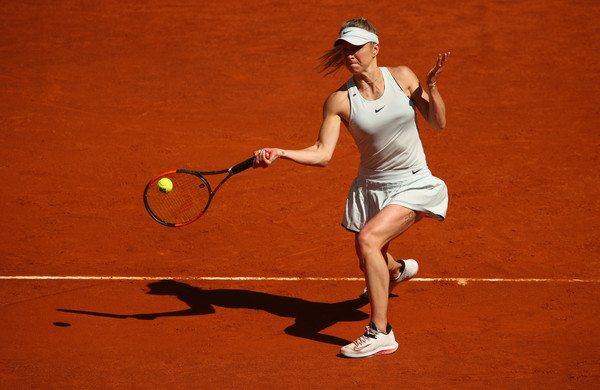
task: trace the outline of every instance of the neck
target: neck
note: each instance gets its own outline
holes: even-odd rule
[[[376,83],[382,78],[382,71],[377,67],[375,67],[374,71],[366,72],[363,74],[358,74],[354,76],[356,84],[365,87],[367,86],[372,88],[376,87]]]

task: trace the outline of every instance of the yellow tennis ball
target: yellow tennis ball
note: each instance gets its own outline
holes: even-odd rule
[[[173,189],[173,185],[172,181],[168,178],[164,177],[159,180],[157,184],[160,191],[164,193],[168,193],[169,192]]]

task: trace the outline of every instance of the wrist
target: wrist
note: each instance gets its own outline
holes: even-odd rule
[[[437,81],[435,82],[431,83],[433,84],[428,84],[428,90],[430,90],[434,88],[436,88]]]

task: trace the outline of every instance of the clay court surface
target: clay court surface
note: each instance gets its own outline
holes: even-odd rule
[[[599,30],[600,4],[595,1],[462,1],[448,7],[448,2],[296,1],[118,1],[74,2],[7,1],[0,5],[0,124],[2,196],[0,286],[0,387],[5,389],[88,388],[250,388],[587,389],[600,388],[600,209]],[[358,297],[364,285],[354,252],[352,235],[339,226],[346,194],[357,168],[359,154],[344,128],[333,161],[324,169],[302,167],[282,160],[266,170],[248,170],[227,181],[202,219],[185,228],[168,228],[155,223],[144,210],[141,194],[148,179],[173,168],[218,170],[247,159],[259,147],[302,148],[316,140],[324,99],[350,76],[344,70],[326,79],[316,71],[319,56],[330,47],[343,20],[364,15],[377,25],[381,39],[380,66],[409,65],[423,82],[439,51],[453,52],[438,85],[448,108],[448,127],[435,132],[419,117],[421,135],[432,173],[446,181],[451,197],[446,222],[422,221],[391,245],[394,256],[417,259],[421,266],[418,278],[400,286],[391,300],[389,318],[401,347],[394,355],[354,360],[338,357],[339,347],[357,338],[368,324],[369,305]]]

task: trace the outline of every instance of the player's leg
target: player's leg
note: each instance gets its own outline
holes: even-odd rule
[[[393,280],[399,277],[402,270],[402,265],[395,260],[393,256],[389,253],[389,249],[390,241],[384,245],[381,251],[387,262],[389,272],[390,280]],[[415,219],[410,225],[406,227],[404,231],[417,222],[421,220],[425,215],[421,212],[415,212]]]
[[[371,311],[371,323],[364,334],[352,343],[342,347],[341,354],[350,357],[365,357],[396,352],[398,346],[393,331],[387,320],[387,309],[390,278],[390,270],[388,264],[392,262],[396,263],[386,250],[390,241],[408,229],[418,219],[418,213],[404,207],[395,205],[391,205],[386,207],[367,223],[355,237],[356,248],[365,276],[370,297]]]
[[[372,321],[379,330],[385,330],[387,325],[387,313],[390,273],[397,274],[400,266],[387,253],[387,249],[391,240],[403,233],[419,219],[419,213],[399,205],[389,205],[383,209],[363,227],[356,237],[356,249],[365,277],[371,304],[371,313]]]
[[[395,278],[396,277],[397,277],[400,272],[400,264],[397,263],[394,258],[389,252],[389,244],[391,243],[387,242],[381,250],[381,252],[385,259],[387,264],[390,277],[390,280]]]
[[[382,255],[387,263],[389,272],[391,277],[392,274],[398,274],[400,267],[396,262],[393,257],[388,251],[389,245],[387,242],[381,250]],[[363,263],[360,256],[360,251],[358,245],[358,241],[359,240],[355,239],[356,252],[358,257],[360,269],[364,274],[365,270],[363,268]]]
[[[389,241],[381,250],[382,255],[387,264],[389,273],[390,275],[390,279],[394,279],[399,275],[401,266],[397,263],[392,255],[388,251],[389,245]],[[358,255],[359,265],[362,272],[364,273],[366,271],[363,268],[363,263],[361,260],[360,255]],[[360,253],[358,245],[358,240],[355,240],[356,250],[357,255]]]

